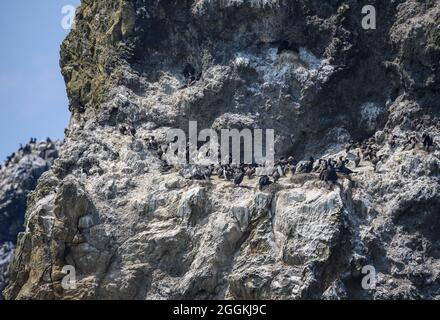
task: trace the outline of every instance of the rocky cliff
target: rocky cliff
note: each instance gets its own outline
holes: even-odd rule
[[[3,291],[8,279],[8,268],[16,243],[18,233],[25,230],[23,226],[26,209],[27,196],[36,188],[38,180],[42,174],[48,170],[58,156],[59,142],[53,142],[49,140],[41,142],[33,141],[10,156],[8,158],[7,162],[0,166],[0,292]]]
[[[61,46],[61,68],[66,82],[72,116],[60,156],[50,171],[44,174],[29,200],[24,231],[19,237],[6,297],[12,299],[334,299],[440,298],[440,250],[439,119],[440,3],[435,0],[354,1],[288,0],[125,0],[83,1],[77,13],[77,25]],[[240,188],[216,176],[207,181],[184,179],[176,168],[165,170],[156,152],[149,149],[146,140],[152,134],[162,144],[167,128],[187,129],[189,120],[197,121],[199,128],[274,128],[276,157],[339,159],[341,155],[356,163],[358,152],[363,157],[352,176],[340,175],[336,184],[320,181],[318,173],[291,173],[261,191],[256,188],[257,179],[245,178]],[[377,29],[366,30],[362,27],[363,5],[374,5],[377,13]],[[76,268],[76,288],[68,290],[61,285],[66,264]],[[364,266],[373,266],[377,286],[365,289],[361,286]],[[428,134],[437,146],[427,149],[422,145],[422,134]]]

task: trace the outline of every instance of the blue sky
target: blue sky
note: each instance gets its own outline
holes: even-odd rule
[[[64,82],[60,72],[59,63],[59,49],[61,43],[69,31],[62,28],[63,13],[62,8],[66,5],[78,6],[80,0],[2,0],[0,12],[0,157],[0,164],[11,153],[17,150],[19,143],[25,144],[31,136],[42,140],[48,137],[61,140],[70,116]]]

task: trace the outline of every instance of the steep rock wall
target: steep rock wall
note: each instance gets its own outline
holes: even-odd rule
[[[61,155],[50,172],[43,176],[27,208],[25,232],[20,235],[6,297],[12,299],[211,299],[215,298],[250,299],[438,298],[440,294],[438,216],[440,210],[439,149],[428,153],[419,146],[408,151],[404,146],[408,135],[429,132],[437,143],[439,138],[439,37],[440,6],[437,1],[305,1],[123,0],[83,1],[77,15],[77,26],[62,45],[61,66],[66,82],[72,116]],[[287,177],[263,191],[256,190],[256,181],[245,178],[242,189],[215,177],[209,182],[185,180],[174,170],[163,174],[156,154],[148,150],[144,139],[153,133],[161,143],[166,128],[187,128],[189,120],[197,120],[200,128],[275,128],[277,156],[292,155],[298,158],[347,156],[352,160],[357,151],[346,152],[345,145],[351,140],[370,139],[384,159],[376,166],[363,160],[350,180],[343,176],[335,186],[320,182],[315,173]],[[378,30],[361,29],[362,5],[371,3],[377,7]],[[361,269],[370,264],[377,270],[376,290],[361,289]],[[74,265],[78,277],[76,290],[62,289],[63,266]],[[185,88],[182,68],[190,62],[197,70],[197,82]],[[135,125],[136,138],[121,134],[118,125]],[[295,49],[277,55],[277,49],[283,39],[295,45]]]
[[[2,292],[8,281],[8,277],[9,273],[8,269],[16,243],[18,233],[24,230],[23,224],[26,210],[27,196],[36,188],[38,180],[42,174],[48,170],[58,156],[58,150],[60,146],[60,142],[43,141],[25,145],[8,158],[10,159],[0,166],[0,292]]]

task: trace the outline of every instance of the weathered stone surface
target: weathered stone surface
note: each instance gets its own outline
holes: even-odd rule
[[[9,277],[9,264],[12,257],[15,246],[12,242],[4,242],[0,244],[0,293],[4,289],[8,281]],[[0,295],[0,299],[2,299],[2,295]]]
[[[0,167],[0,300],[2,297],[1,293],[6,285],[9,274],[8,269],[9,265],[17,239],[18,233],[24,230],[24,219],[26,208],[27,196],[35,189],[38,180],[43,173],[48,170],[58,156],[58,151],[60,147],[60,142],[43,141],[33,144],[29,144],[25,147],[17,151],[11,159]]]
[[[83,2],[78,12],[77,26],[62,45],[61,63],[73,113],[59,160],[40,180],[27,208],[25,231],[20,235],[11,270],[11,282],[5,292],[7,299],[45,298],[58,299],[331,299],[440,298],[439,148],[428,153],[420,145],[409,151],[402,146],[409,135],[429,132],[439,143],[439,62],[438,27],[440,19],[439,1],[376,1],[378,30],[362,30],[360,1],[276,0],[269,1],[155,0],[111,0]],[[384,156],[375,169],[371,161],[362,161],[351,179],[341,176],[336,185],[322,183],[314,173],[286,177],[261,192],[256,187],[257,181],[245,179],[240,189],[217,177],[209,181],[184,180],[175,169],[162,173],[156,153],[148,150],[144,139],[154,134],[161,143],[168,128],[188,129],[188,120],[198,121],[199,128],[275,128],[277,156],[293,155],[298,159],[347,157],[353,160],[358,150],[345,151],[346,142],[374,137],[378,155]],[[77,290],[62,290],[60,273],[64,265],[73,265],[77,272]],[[374,291],[361,288],[363,266],[375,266],[378,282]],[[201,78],[186,88],[181,69],[190,62]],[[298,49],[277,54],[278,43],[288,39]],[[119,125],[136,125],[136,137],[120,134]],[[427,119],[417,129],[417,119]],[[396,147],[388,143],[394,134]]]

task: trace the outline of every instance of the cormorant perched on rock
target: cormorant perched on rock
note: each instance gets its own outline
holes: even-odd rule
[[[271,184],[270,178],[266,175],[265,175],[261,177],[260,176],[259,183],[259,188],[260,192],[262,190],[264,186],[267,186]]]
[[[217,174],[218,178],[223,178],[224,176],[224,169],[221,167],[217,169]]]
[[[234,173],[230,168],[229,166],[225,171],[225,179],[229,181],[233,179],[234,179]]]
[[[137,131],[134,125],[133,124],[129,127],[129,131],[132,136],[135,137],[137,133]]]
[[[192,76],[195,76],[196,71],[192,64],[188,63],[189,64],[186,64],[182,72],[183,76],[186,78],[188,78]]]
[[[433,140],[431,136],[429,134],[425,133],[422,135],[423,143],[423,147],[429,152],[431,148],[433,145]]]
[[[312,171],[315,172],[321,172],[323,169],[323,161],[324,160],[320,159],[319,158],[318,165],[314,167]]]
[[[279,174],[278,170],[275,170],[273,174],[272,173],[272,177],[274,181],[275,184],[281,177],[280,172]]]
[[[375,152],[373,148],[369,145],[368,145],[364,151],[363,150],[362,157],[364,160],[371,159],[375,156]]]
[[[211,164],[211,165],[204,170],[203,169],[203,173],[205,177],[205,179],[209,181],[210,180],[212,175],[214,171],[214,165]]]
[[[345,149],[347,153],[352,149],[354,145],[354,141],[352,140],[351,140],[346,144]]]
[[[279,161],[282,166],[284,167],[289,163],[288,160],[283,157],[281,157]]]
[[[377,172],[377,166],[380,161],[382,161],[383,157],[385,156],[383,155],[378,156],[380,157],[375,156],[371,161],[374,167],[374,172]]]
[[[338,164],[337,168],[336,168],[338,172],[348,175],[355,173],[353,171],[346,167],[346,164],[349,163],[349,160],[343,160],[342,162],[338,163]]]
[[[159,146],[154,136],[150,136],[147,143],[147,148],[148,150],[152,150],[157,151],[159,148]]]
[[[281,178],[281,176],[285,176],[285,169],[283,164],[279,163],[276,167],[276,170],[280,176]]]
[[[210,179],[206,176],[205,172],[202,171],[201,168],[197,167],[193,167],[191,174],[190,180],[208,180]]]
[[[310,157],[309,161],[306,165],[304,171],[306,173],[311,173],[313,169],[314,162],[315,162],[313,157]]]
[[[157,150],[157,155],[159,159],[161,159],[164,153],[162,149],[158,149],[160,150]]]
[[[338,162],[336,164],[336,169],[339,169],[340,166],[341,168],[344,164],[344,157],[342,156],[340,156]]]
[[[326,160],[320,160],[320,161],[322,164],[322,169],[319,175],[319,179],[322,181],[326,181],[327,177],[327,172],[328,164]]]
[[[128,131],[126,127],[126,126],[123,125],[119,127],[119,130],[121,134],[126,135]]]
[[[392,148],[394,148],[396,144],[397,137],[398,136],[394,135],[388,140],[388,145]]]
[[[326,177],[325,181],[330,181],[334,183],[338,180],[337,174],[334,166],[331,159],[329,159],[327,169],[326,168],[327,173],[325,179]]]
[[[289,156],[289,158],[287,160],[288,165],[295,166],[296,166],[297,163],[296,162],[294,158],[295,157]]]
[[[357,168],[359,165],[361,161],[361,157],[359,152],[357,152],[357,155],[355,159],[354,158],[355,167]]]
[[[294,165],[289,164],[288,166],[290,170],[291,174],[291,175],[295,175],[296,171],[296,166]]]
[[[222,174],[222,179],[230,181],[228,180],[234,179],[234,174],[231,169],[229,165],[223,165],[221,170]]]
[[[214,166],[213,167],[212,174],[214,175],[218,175],[218,173],[221,168],[222,167],[218,164]]]
[[[234,177],[234,184],[235,186],[239,186],[243,181],[245,174],[242,172],[238,174]]]
[[[413,150],[416,146],[417,144],[417,140],[415,136],[411,136],[404,144],[404,145],[403,149],[409,151],[409,150]]]
[[[252,179],[252,177],[255,173],[256,172],[255,168],[249,167],[246,170],[246,177],[247,175],[248,179]]]
[[[32,151],[31,145],[29,144],[25,144],[27,145],[23,148],[23,152],[26,156],[26,154],[30,154]]]
[[[16,154],[14,153],[11,154],[11,155],[6,158],[5,167],[8,167],[10,163],[11,163],[14,158]]]
[[[196,71],[193,65],[188,63],[183,70],[182,73],[185,78],[186,82],[186,86],[190,86],[192,83],[196,81]]]

